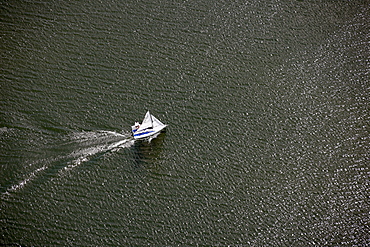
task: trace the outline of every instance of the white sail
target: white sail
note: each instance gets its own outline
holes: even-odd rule
[[[153,124],[153,128],[161,127],[166,126],[166,125],[162,123],[162,122],[152,115],[151,116]]]
[[[147,111],[147,112],[143,120],[143,121],[138,130],[139,131],[149,128],[152,128],[153,126],[152,116],[151,115],[149,111]]]

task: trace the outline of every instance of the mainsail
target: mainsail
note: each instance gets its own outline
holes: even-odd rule
[[[153,128],[153,123],[152,116],[148,110],[144,118],[142,123],[139,128],[138,131],[143,130],[149,128]]]

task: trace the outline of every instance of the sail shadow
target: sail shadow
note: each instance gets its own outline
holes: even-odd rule
[[[131,149],[133,153],[133,158],[134,164],[138,166],[150,164],[154,162],[154,161],[158,159],[163,149],[163,145],[166,134],[166,131],[162,131],[162,132],[157,134],[157,136],[156,136],[142,140],[136,140],[132,146]]]

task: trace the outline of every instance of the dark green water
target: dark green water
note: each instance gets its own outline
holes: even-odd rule
[[[363,1],[94,1],[3,1],[0,6],[1,29],[0,154],[0,244],[28,246],[143,246],[241,245],[250,246],[365,246],[370,244],[369,163],[369,94],[370,90],[369,71],[369,3]],[[130,134],[130,126],[136,121],[141,121],[147,109],[169,126],[167,131],[151,142],[134,142]]]

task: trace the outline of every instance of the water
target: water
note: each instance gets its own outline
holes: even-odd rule
[[[369,71],[369,8],[366,3],[342,1],[331,2],[227,1],[112,1],[102,2],[5,2],[1,4],[0,192],[1,244],[26,246],[31,245],[115,246],[120,245],[245,245],[250,246],[369,245]],[[131,124],[142,119],[147,109],[169,126],[167,131],[149,143],[134,141],[129,132]]]

